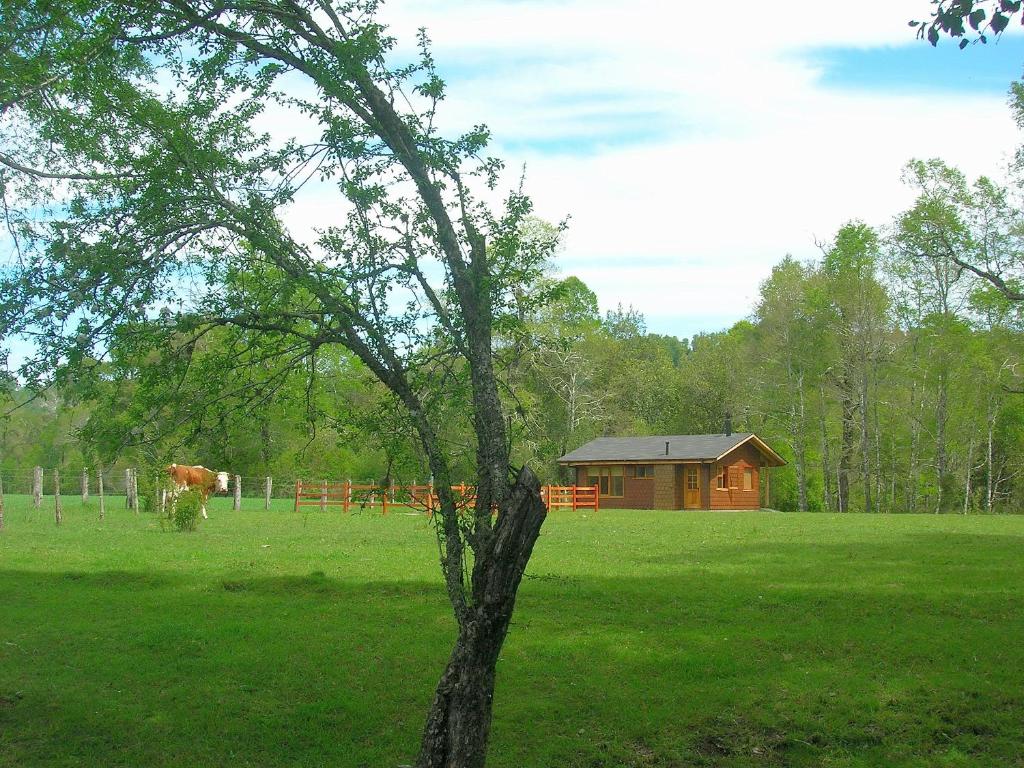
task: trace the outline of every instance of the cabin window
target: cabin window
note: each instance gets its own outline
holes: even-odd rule
[[[654,477],[654,465],[637,465],[635,468],[635,472],[634,477],[638,479],[650,479]]]
[[[717,476],[717,489],[728,489],[728,467],[723,466],[719,468],[719,473]]]
[[[743,490],[748,491],[753,490],[753,470],[749,468],[744,470],[743,477]]]
[[[624,496],[623,487],[624,470],[622,466],[588,467],[588,485],[598,485],[600,496],[620,497]]]
[[[692,491],[699,490],[698,473],[698,469],[695,467],[689,467],[687,470],[686,486],[687,490]]]

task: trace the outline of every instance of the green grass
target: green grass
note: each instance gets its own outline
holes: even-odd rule
[[[528,766],[1024,766],[1024,518],[608,511],[592,514],[556,513],[547,521],[519,595],[516,617],[500,661],[490,767]],[[95,508],[66,500],[64,526],[54,526],[51,499],[36,513],[24,497],[7,497],[6,529],[0,533],[0,766],[394,766],[411,760],[434,685],[449,651],[454,632],[438,570],[436,544],[423,516],[290,512],[287,500],[273,511],[230,512],[230,501],[218,498],[195,534],[165,531],[151,518],[126,513],[116,500],[102,523]]]

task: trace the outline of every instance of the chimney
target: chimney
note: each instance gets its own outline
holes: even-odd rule
[[[732,432],[731,413],[728,411],[726,411],[723,431],[726,436],[731,436]]]
[[[665,443],[665,455],[668,456],[669,454],[669,446],[670,444],[667,440]]]

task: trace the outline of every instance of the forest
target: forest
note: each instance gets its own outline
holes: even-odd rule
[[[904,176],[916,202],[879,230],[853,219],[821,247],[821,259],[804,263],[785,255],[764,282],[748,317],[728,329],[687,339],[647,332],[641,307],[599,313],[597,296],[578,278],[557,276],[557,259],[550,260],[517,294],[514,310],[519,320],[496,334],[497,359],[516,461],[530,462],[547,481],[559,479],[556,457],[596,436],[720,432],[727,412],[736,430],[757,432],[790,462],[771,477],[771,505],[782,510],[886,512],[1018,512],[1024,508],[1024,379],[1024,323],[1011,281],[997,284],[963,265],[1011,265],[1024,229],[1014,190],[985,178],[971,180],[939,160],[908,162]],[[86,466],[178,461],[228,469],[245,476],[356,478],[389,482],[425,479],[429,472],[416,440],[393,398],[356,357],[339,347],[284,360],[259,357],[258,342],[242,333],[218,329],[186,347],[190,375],[181,378],[143,361],[130,333],[121,335],[107,357],[83,368],[96,374],[62,379],[40,393],[10,384],[0,440],[1,468],[13,476],[35,465],[76,471]],[[472,477],[473,456],[463,371],[450,370],[446,389],[433,407],[451,410],[446,441],[460,457],[456,471]],[[557,239],[559,228],[532,219],[526,243]],[[245,356],[247,366],[227,364]]]

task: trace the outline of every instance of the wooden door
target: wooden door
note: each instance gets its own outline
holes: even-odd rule
[[[684,467],[684,509],[699,509],[701,505],[700,478],[700,470],[699,465],[691,464]]]

